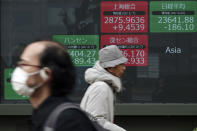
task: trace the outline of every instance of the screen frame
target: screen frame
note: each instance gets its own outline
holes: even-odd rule
[[[144,104],[137,103],[133,104],[117,104],[115,107],[115,115],[118,116],[193,116],[197,115],[197,104],[178,104],[174,103],[170,104]],[[31,115],[33,110],[31,104],[0,104],[0,115]]]
[[[118,103],[115,107],[115,115],[120,116],[192,116],[197,115],[197,103],[186,104],[182,103],[145,103],[147,104],[141,103],[134,103],[120,104]],[[0,103],[0,115],[31,115],[33,109],[31,104],[24,103],[20,104],[4,104]],[[1,65],[0,71],[2,74],[3,69],[2,62]],[[3,83],[1,81],[0,86],[3,87]],[[0,38],[1,40],[1,36],[0,34]],[[0,5],[2,1],[3,2],[2,0],[0,3]],[[1,25],[1,20],[0,23]],[[1,50],[1,45],[0,48]]]

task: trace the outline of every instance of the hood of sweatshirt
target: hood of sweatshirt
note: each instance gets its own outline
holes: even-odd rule
[[[85,81],[90,84],[91,84],[98,81],[103,81],[105,82],[110,86],[117,92],[120,92],[122,89],[121,79],[120,78],[113,75],[106,70],[100,66],[99,62],[98,60],[92,68],[88,68],[85,72]]]

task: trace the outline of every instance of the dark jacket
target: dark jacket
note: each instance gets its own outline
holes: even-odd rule
[[[89,119],[81,112],[75,109],[69,109],[64,111],[63,111],[58,118],[56,126],[55,131],[95,131]],[[64,97],[49,97],[36,109],[33,110],[32,118],[30,124],[30,130],[33,131],[43,131],[43,128],[46,121],[49,115],[53,110],[56,107],[62,103],[66,102],[70,102],[69,100]]]

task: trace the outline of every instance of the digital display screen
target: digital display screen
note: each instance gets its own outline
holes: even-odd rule
[[[111,2],[107,1],[108,2],[101,2],[101,32],[104,33],[120,33],[139,32],[147,32],[148,30],[148,3],[144,1],[126,1],[124,2],[116,1]]]
[[[90,66],[94,65],[95,61],[99,60],[98,59],[99,41],[99,36],[95,35],[54,35],[53,38],[53,40],[58,42],[65,46],[66,46],[70,55],[75,66]]]
[[[197,32],[197,1],[153,1],[151,2],[150,3],[150,32]]]
[[[128,58],[128,63],[127,61],[126,66],[147,66],[148,60],[148,37],[145,35],[102,35],[101,38],[101,48],[102,48],[108,45],[117,45],[122,52],[124,56]]]
[[[123,91],[117,95],[117,103],[197,103],[197,98],[195,92],[197,92],[197,80],[197,43],[197,0],[138,0],[134,1],[128,0],[48,0],[41,1],[35,0],[29,0],[26,2],[23,0],[3,0],[1,3],[1,34],[1,62],[0,103],[27,103],[27,98],[17,95],[13,90],[10,83],[11,73],[16,66],[20,54],[23,50],[25,46],[38,39],[44,39],[57,41],[66,47],[71,57],[76,69],[76,87],[72,99],[79,103],[89,84],[85,81],[84,74],[87,69],[93,66],[98,59],[99,50],[104,47],[110,45],[117,45],[123,53],[128,59],[125,72],[121,79],[122,81]]]

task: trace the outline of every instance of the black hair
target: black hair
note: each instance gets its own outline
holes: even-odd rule
[[[73,65],[70,57],[68,53],[64,47],[63,46],[51,45],[46,47],[40,57],[40,63],[42,67],[46,67],[50,68],[52,72],[51,89],[51,95],[54,96],[65,96],[69,94],[74,88],[75,84],[75,69]]]

